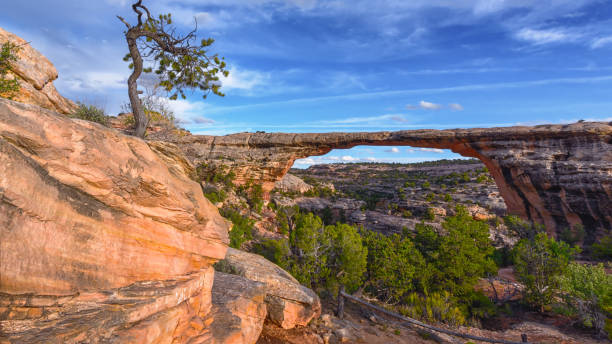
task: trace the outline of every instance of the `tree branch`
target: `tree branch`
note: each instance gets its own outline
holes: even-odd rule
[[[131,27],[131,26],[123,17],[119,16],[116,17],[125,24],[128,29],[128,31]]]

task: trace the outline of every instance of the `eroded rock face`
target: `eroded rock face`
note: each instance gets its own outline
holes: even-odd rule
[[[203,331],[197,324],[209,314],[214,271],[210,265],[225,256],[229,224],[203,196],[199,185],[188,177],[192,167],[175,146],[167,143],[146,142],[94,123],[71,119],[35,106],[0,99],[0,338],[17,343],[94,343],[108,341],[115,343],[176,342],[185,343]]]
[[[275,188],[282,191],[286,192],[290,192],[303,193],[308,191],[312,189],[313,187],[302,180],[298,177],[291,174],[287,173],[280,180],[275,183]]]
[[[286,329],[292,328],[298,325],[305,326],[314,318],[320,316],[321,306],[319,298],[312,290],[303,286],[292,276],[286,271],[262,257],[258,255],[234,249],[229,247],[225,260],[237,274],[251,280],[264,283],[266,287],[266,297],[265,301],[267,305],[268,317],[271,321]]]
[[[55,67],[48,59],[35,49],[25,40],[15,35],[0,28],[0,45],[6,42],[10,42],[20,47],[17,53],[18,61],[12,62],[9,76],[18,80],[20,87],[20,91],[13,99],[20,102],[37,105],[44,108],[57,112],[65,114],[71,113],[75,110],[76,106],[73,102],[61,96],[55,88],[52,82],[58,78],[58,73]]]
[[[262,183],[265,190],[271,190],[276,182],[285,175],[296,159],[325,154],[334,149],[345,149],[360,145],[407,146],[449,149],[464,156],[478,158],[487,166],[497,185],[510,213],[545,224],[552,234],[579,223],[583,224],[588,232],[588,240],[592,241],[612,227],[612,124],[600,122],[584,122],[566,125],[543,125],[531,127],[514,127],[479,129],[427,130],[413,130],[390,132],[332,133],[314,134],[266,133],[242,133],[224,136],[205,136],[195,135],[179,138],[175,140],[193,163],[223,164],[231,167],[236,174],[236,182],[240,184],[250,180]]]
[[[213,306],[209,316],[201,326],[210,328],[210,332],[200,335],[199,340],[203,340],[207,343],[253,344],[257,341],[261,333],[266,316],[266,305],[264,301],[266,294],[266,284],[250,280],[240,276],[216,272],[212,293],[212,300]]]

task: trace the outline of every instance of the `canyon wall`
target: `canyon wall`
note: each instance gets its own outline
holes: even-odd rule
[[[477,158],[484,162],[495,180],[506,203],[509,213],[545,224],[551,235],[576,224],[584,224],[590,241],[608,232],[612,227],[612,123],[596,122],[583,122],[564,125],[519,126],[515,127],[438,130],[412,130],[389,132],[375,132],[303,134],[277,133],[241,133],[223,136],[192,135],[174,139],[175,142],[192,162],[219,169],[231,169],[236,175],[236,183],[241,184],[250,181],[261,183],[266,191],[270,191],[291,167],[296,159],[325,154],[334,149],[345,149],[360,145],[383,146],[405,146],[449,149],[464,156]]]
[[[131,343],[186,342],[198,337],[197,342],[216,342],[209,326],[214,276],[213,263],[224,258],[227,250],[229,224],[203,195],[200,186],[189,178],[194,169],[173,144],[145,141],[90,122],[71,119],[35,106],[0,99],[0,342],[21,343]]]

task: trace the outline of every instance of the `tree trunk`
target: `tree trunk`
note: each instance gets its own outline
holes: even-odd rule
[[[147,124],[148,121],[138,94],[137,81],[143,70],[143,61],[137,46],[137,41],[138,35],[131,29],[127,32],[126,37],[133,64],[133,71],[128,80],[128,92],[135,123],[135,130],[134,135],[141,138],[144,138]]]

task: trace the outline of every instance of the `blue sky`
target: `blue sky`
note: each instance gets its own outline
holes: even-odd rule
[[[226,97],[209,96],[205,101],[197,93],[171,104],[185,127],[195,133],[218,135],[242,131],[295,132],[366,131],[432,128],[480,127],[569,122],[581,119],[612,120],[612,2],[596,0],[386,0],[371,1],[353,0],[144,0],[153,13],[172,13],[180,31],[188,31],[197,17],[200,37],[216,38],[212,51],[226,57],[231,73],[223,87]],[[104,106],[109,114],[116,114],[127,100],[126,81],[130,71],[121,59],[127,50],[122,25],[114,15],[121,15],[134,22],[129,0],[66,0],[46,1],[22,0],[3,5],[0,14],[0,26],[23,37],[50,59],[60,72],[55,86],[67,97]],[[357,147],[350,150],[330,152],[327,156],[300,161],[298,167],[318,162],[383,161],[415,161],[454,157],[450,152],[399,147]]]

